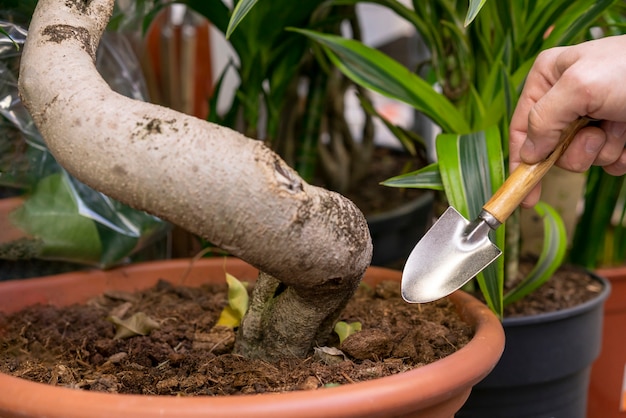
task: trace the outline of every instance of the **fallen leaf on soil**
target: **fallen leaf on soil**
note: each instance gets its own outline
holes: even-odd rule
[[[337,348],[324,346],[325,347],[315,347],[314,349],[315,357],[329,365],[339,363],[348,359],[342,351]]]
[[[239,326],[248,308],[249,300],[248,291],[246,285],[230,274],[226,273],[226,279],[228,286],[228,304],[221,313],[217,323],[217,325],[235,328]]]
[[[159,323],[152,319],[142,312],[138,312],[130,317],[123,320],[116,316],[111,316],[106,318],[116,326],[116,333],[113,339],[124,339],[140,335],[144,336],[149,334],[153,330],[159,328]]]

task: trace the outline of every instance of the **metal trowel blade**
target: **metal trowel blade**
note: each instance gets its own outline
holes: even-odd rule
[[[401,290],[402,296],[409,303],[424,303],[433,301],[446,296],[460,288],[495,260],[501,253],[500,249],[489,240],[490,227],[479,218],[473,222],[469,222],[457,211],[450,206],[422,238],[410,254],[402,274]]]

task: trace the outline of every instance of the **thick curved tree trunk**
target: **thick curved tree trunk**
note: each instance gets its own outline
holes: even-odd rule
[[[135,208],[149,212],[189,230],[250,263],[264,272],[249,315],[244,321],[238,345],[240,353],[270,359],[281,355],[304,356],[327,333],[355,289],[370,261],[372,249],[367,225],[362,214],[351,202],[339,195],[307,184],[275,154],[258,141],[249,139],[231,130],[158,106],[132,100],[112,92],[96,71],[94,64],[95,50],[113,9],[113,0],[40,0],[32,20],[21,63],[19,85],[22,98],[54,156],[73,175],[90,186]]]

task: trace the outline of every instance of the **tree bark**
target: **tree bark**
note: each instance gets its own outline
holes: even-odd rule
[[[266,273],[258,286],[265,297],[252,297],[261,305],[250,308],[259,318],[245,321],[239,336],[246,339],[237,344],[243,354],[272,359],[281,356],[303,356],[327,333],[358,284],[371,259],[372,248],[366,221],[360,211],[344,197],[306,183],[274,153],[260,142],[223,127],[162,107],[130,99],[112,92],[94,67],[95,50],[113,9],[114,0],[40,0],[33,16],[21,61],[19,85],[21,97],[55,158],[74,176],[91,187],[133,207],[153,214],[189,230],[248,262]],[[263,325],[263,332],[253,328],[247,333],[246,322]],[[269,291],[274,279],[281,283]]]

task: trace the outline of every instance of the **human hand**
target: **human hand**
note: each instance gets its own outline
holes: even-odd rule
[[[626,141],[626,35],[590,41],[569,47],[558,47],[544,51],[539,55],[529,73],[510,125],[510,167],[513,171],[521,161],[531,164],[541,161],[556,147],[562,130],[577,118],[584,116],[602,120],[599,126],[591,126],[581,129],[556,164],[564,169],[576,172],[584,172],[592,165],[602,166],[611,175],[626,175],[626,152],[624,148]],[[522,206],[531,207],[539,200],[541,186],[537,186],[523,201]]]

